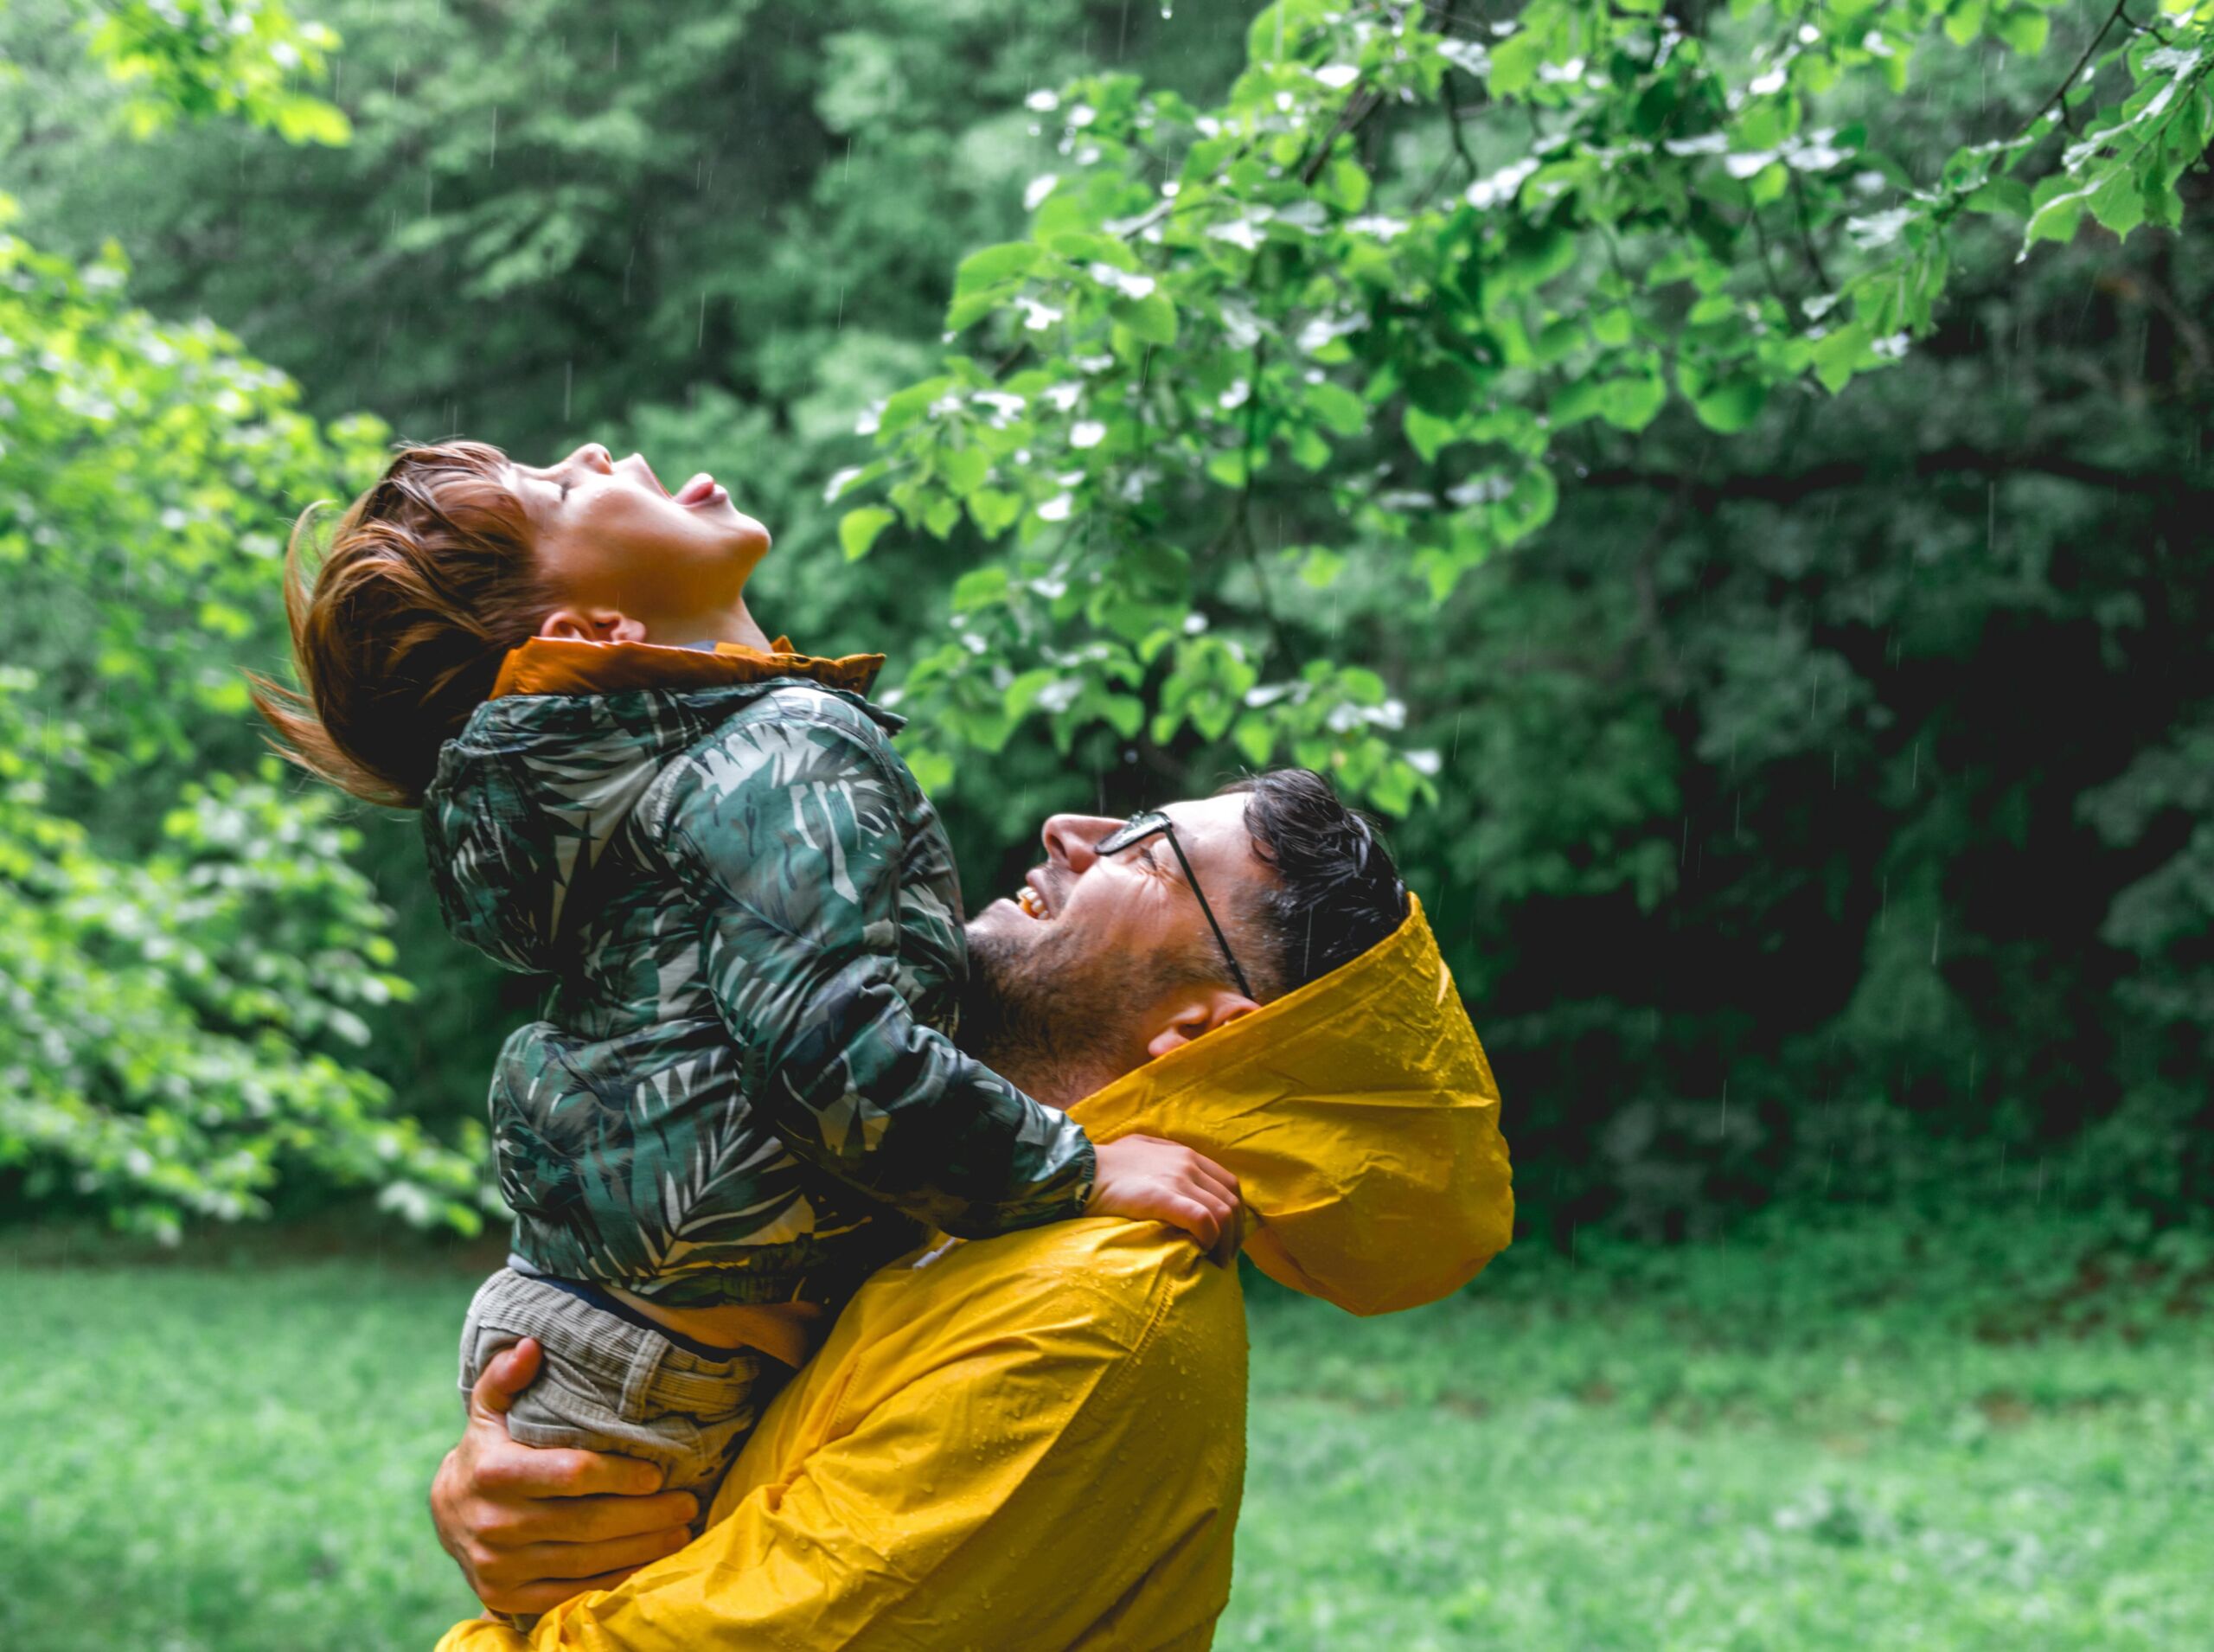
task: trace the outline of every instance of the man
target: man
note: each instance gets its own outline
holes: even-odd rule
[[[878,1273],[844,1309],[824,1345],[770,1409],[717,1495],[705,1535],[684,1544],[691,1498],[653,1492],[652,1472],[616,1458],[518,1447],[498,1415],[531,1374],[529,1344],[487,1372],[432,1495],[442,1538],[489,1606],[541,1617],[528,1635],[490,1619],[458,1625],[441,1645],[450,1652],[562,1645],[654,1652],[687,1648],[1205,1648],[1227,1598],[1244,1453],[1245,1350],[1238,1277],[1161,1226],[1092,1220],[925,1248]],[[995,901],[969,926],[977,992],[963,1031],[980,1057],[1104,1140],[1142,1131],[1187,1143],[1237,1175],[1250,1217],[1245,1250],[1272,1277],[1362,1314],[1411,1306],[1460,1287],[1508,1241],[1513,1210],[1494,1085],[1422,915],[1370,830],[1315,774],[1288,770],[1128,822],[1057,816],[1020,902]]]

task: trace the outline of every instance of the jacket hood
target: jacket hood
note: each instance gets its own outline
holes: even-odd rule
[[[1136,1070],[1069,1109],[1097,1142],[1141,1130],[1174,1139],[1215,1158],[1238,1177],[1249,1215],[1245,1252],[1275,1281],[1364,1316],[1411,1308],[1458,1290],[1511,1241],[1513,1207],[1507,1148],[1499,1129],[1500,1100],[1492,1073],[1417,900],[1411,893],[1409,915],[1397,932],[1330,974]]]
[[[713,724],[779,679],[808,679],[854,699],[879,720],[896,728],[898,721],[861,699],[883,662],[880,655],[824,660],[794,653],[784,638],[769,653],[727,643],[694,648],[534,638],[508,654],[490,697],[440,752],[438,770],[423,801],[422,823],[432,877],[449,931],[508,968],[531,973],[553,973],[573,950],[564,925],[578,918],[576,894],[668,762],[699,740]],[[727,693],[726,712],[713,702]]]

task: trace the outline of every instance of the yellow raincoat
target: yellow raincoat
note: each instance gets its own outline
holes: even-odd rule
[[[1246,1346],[1238,1278],[1166,1226],[1089,1219],[926,1249],[881,1271],[848,1304],[822,1348],[771,1407],[725,1482],[703,1537],[614,1589],[580,1596],[541,1618],[529,1636],[483,1619],[456,1626],[439,1652],[570,1647],[625,1652],[834,1652],[874,1649],[1204,1649],[1227,1598],[1244,1464]],[[1513,1205],[1496,1087],[1418,904],[1396,934],[1334,972],[1133,1073],[1071,1109],[1097,1141],[1139,1131],[1186,1142],[1238,1175],[1252,1218],[1245,1251],[1273,1278],[1360,1314],[1407,1308],[1457,1290],[1509,1242]]]

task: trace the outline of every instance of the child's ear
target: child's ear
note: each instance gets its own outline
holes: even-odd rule
[[[1154,1030],[1147,1044],[1148,1056],[1157,1059],[1214,1029],[1257,1009],[1257,1003],[1228,986],[1199,986],[1178,993],[1159,1006]]]
[[[547,638],[605,643],[643,641],[646,628],[641,623],[614,610],[566,607],[553,611],[541,624],[536,635]]]

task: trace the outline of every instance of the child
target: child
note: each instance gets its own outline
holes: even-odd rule
[[[512,1259],[478,1291],[463,1334],[461,1386],[523,1336],[541,1341],[545,1364],[507,1418],[520,1442],[622,1452],[651,1461],[706,1508],[724,1467],[778,1377],[805,1358],[816,1320],[929,1226],[973,1238],[1091,1213],[1165,1220],[1215,1245],[1235,1215],[1235,1183],[1213,1162],[1172,1143],[1133,1137],[1096,1149],[1079,1127],[966,1056],[949,1039],[967,962],[956,868],[937,816],[886,739],[899,720],[864,699],[881,656],[813,660],[768,642],[747,612],[743,590],[770,537],[704,474],[671,496],[637,455],[617,464],[596,444],[545,470],[513,464],[495,447],[464,442],[406,448],[342,518],[310,587],[299,565],[306,515],[287,559],[287,599],[300,691],[256,680],[256,703],[302,765],[366,800],[421,808],[432,875],[450,928],[505,966],[553,978],[545,1015],[506,1041],[490,1092],[502,1194],[515,1213]]]

